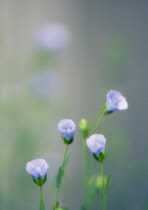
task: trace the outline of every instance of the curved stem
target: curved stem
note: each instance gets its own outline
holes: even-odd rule
[[[106,200],[105,187],[104,173],[103,166],[103,165],[104,164],[100,163],[100,167],[102,180],[102,197],[101,195],[102,203],[102,209],[105,210],[106,210]]]
[[[40,210],[44,210],[44,205],[42,191],[42,186],[40,186]]]
[[[68,148],[68,144],[66,144],[66,146],[63,157],[61,167],[63,169],[65,159],[67,152]],[[55,207],[57,203],[58,202],[59,192],[60,188],[56,188],[55,197]]]
[[[104,112],[102,112],[95,126],[95,130],[94,128],[95,131],[97,127],[101,121],[104,115]]]

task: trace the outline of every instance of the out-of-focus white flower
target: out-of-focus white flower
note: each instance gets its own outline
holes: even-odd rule
[[[35,32],[34,37],[35,43],[41,47],[42,48],[48,50],[52,52],[58,52],[66,48],[69,44],[71,40],[71,34],[67,27],[60,23],[52,22],[50,22],[40,26]]]
[[[61,74],[57,72],[50,70],[44,70],[44,71],[34,74],[30,80],[30,84],[32,92],[37,96],[46,99],[52,99],[56,97],[60,92],[61,90],[60,88]]]

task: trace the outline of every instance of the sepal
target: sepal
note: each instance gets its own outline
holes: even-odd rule
[[[115,111],[109,110],[107,110],[107,104],[105,103],[102,108],[103,114],[106,115],[113,113]]]
[[[38,177],[36,178],[32,176],[33,180],[38,186],[41,186],[46,182],[47,176],[46,174],[44,177]]]
[[[97,155],[93,154],[94,158],[99,162],[103,162],[106,156],[105,153],[101,152]]]
[[[62,138],[65,144],[68,145],[72,143],[73,141],[73,137],[70,139],[65,138],[67,137],[62,136]]]

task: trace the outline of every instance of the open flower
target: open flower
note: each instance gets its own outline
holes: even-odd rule
[[[58,123],[58,127],[57,125],[58,130],[62,136],[63,140],[67,140],[65,141],[67,142],[63,141],[68,144],[69,143],[73,143],[71,142],[73,139],[73,137],[76,130],[76,126],[74,122],[72,120],[68,119],[64,119],[62,120]]]
[[[88,148],[94,155],[98,156],[101,152],[103,153],[105,149],[106,139],[102,134],[93,134],[95,135],[91,135],[86,141],[86,144]]]
[[[118,91],[114,90],[110,90],[107,95],[106,108],[106,110],[113,112],[116,111],[124,110],[128,108],[128,104],[124,96]]]
[[[26,164],[26,170],[33,178],[33,179],[37,185],[38,184],[40,186],[41,186],[45,183],[46,179],[47,171],[49,167],[49,166],[45,160],[43,159],[35,159],[31,161]]]

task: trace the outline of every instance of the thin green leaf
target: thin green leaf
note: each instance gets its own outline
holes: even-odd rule
[[[59,189],[61,184],[61,181],[66,169],[66,167],[68,163],[70,155],[70,153],[68,153],[65,158],[63,164],[63,168],[61,165],[59,168],[56,180],[56,188]]]
[[[64,173],[64,172],[61,166],[60,165],[56,179],[56,188],[59,189],[61,184],[61,180]]]
[[[107,179],[106,186],[105,184],[104,192],[106,193],[109,186],[111,175],[109,175]]]
[[[70,153],[67,153],[67,154],[64,160],[63,165],[63,172],[64,170],[63,174],[65,171],[70,157]]]

